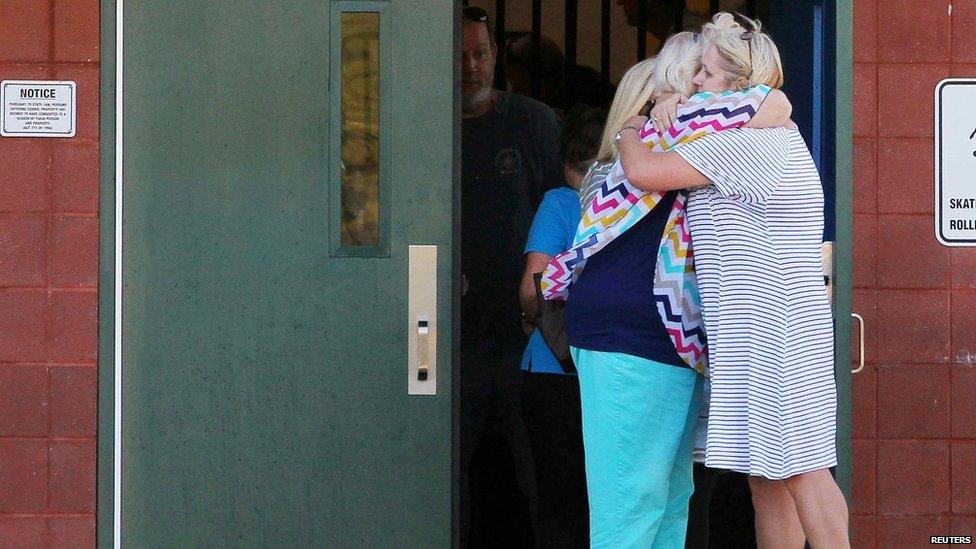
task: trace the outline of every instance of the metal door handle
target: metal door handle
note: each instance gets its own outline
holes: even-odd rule
[[[436,395],[438,382],[437,377],[437,347],[438,333],[437,310],[437,245],[410,245],[408,253],[408,301],[406,321],[407,375],[407,387],[409,395]]]
[[[852,317],[858,321],[859,327],[859,367],[851,371],[853,375],[863,370],[865,365],[865,347],[864,324],[864,320],[861,315],[852,312]]]
[[[419,319],[417,323],[417,381],[426,382],[428,379],[429,370],[428,347],[429,328],[427,319]]]

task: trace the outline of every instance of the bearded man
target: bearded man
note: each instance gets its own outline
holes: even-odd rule
[[[471,517],[491,518],[492,510],[472,509],[482,503],[470,501],[471,487],[496,476],[485,470],[480,478],[470,469],[471,462],[514,465],[511,475],[518,490],[502,508],[528,510],[530,526],[536,527],[536,488],[530,447],[519,405],[520,361],[528,339],[522,328],[518,292],[524,263],[523,250],[535,212],[546,190],[564,185],[562,166],[557,153],[558,120],[551,109],[539,101],[492,88],[497,50],[485,10],[470,7],[463,10],[462,65],[462,123],[461,256],[462,270],[460,383],[461,387],[461,535],[463,547],[469,538],[484,541],[485,528],[499,532],[499,518],[509,525],[527,517],[495,517],[492,525],[471,524]],[[505,447],[512,456],[484,455]],[[490,487],[497,500],[502,486]],[[499,445],[484,442],[504,442]]]

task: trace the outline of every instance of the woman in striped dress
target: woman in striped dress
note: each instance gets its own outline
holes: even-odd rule
[[[794,123],[784,127],[769,129],[742,128],[709,135],[672,152],[656,153],[643,146],[635,132],[624,132],[619,145],[623,168],[632,185],[649,192],[694,187],[688,206],[688,220],[694,244],[696,267],[709,346],[712,385],[705,465],[747,473],[757,514],[757,534],[760,547],[803,547],[805,537],[813,547],[848,548],[847,505],[828,468],[836,465],[836,390],[833,368],[833,339],[831,310],[822,279],[823,192],[817,169]],[[764,84],[777,88],[783,81],[777,46],[751,20],[740,18],[744,28],[722,33],[707,50],[694,81],[699,91],[720,91]],[[648,119],[636,116],[626,124],[641,127]]]

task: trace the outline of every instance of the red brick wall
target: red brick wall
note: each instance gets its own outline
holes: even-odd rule
[[[927,547],[929,536],[950,533],[976,536],[976,286],[976,249],[951,249],[941,246],[934,236],[933,165],[933,94],[936,83],[947,76],[976,76],[976,0],[854,0],[854,309],[867,319],[866,369],[854,377],[853,445],[854,475],[853,529],[856,547]]]
[[[0,547],[94,547],[98,228],[98,155],[99,39],[98,0],[1,0],[0,5],[0,79],[54,79],[77,81],[77,135],[69,139],[0,138]]]

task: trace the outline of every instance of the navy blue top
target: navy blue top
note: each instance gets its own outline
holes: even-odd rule
[[[570,288],[565,313],[565,325],[571,346],[588,350],[623,353],[675,366],[687,366],[678,354],[660,318],[653,297],[653,283],[658,251],[668,217],[677,193],[673,192],[667,194],[657,206],[634,226],[615,239],[602,250],[588,259],[579,278]]]

